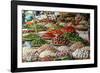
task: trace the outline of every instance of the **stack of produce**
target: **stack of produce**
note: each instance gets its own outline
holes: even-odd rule
[[[57,48],[56,56],[57,56],[56,60],[70,60],[71,58],[71,56],[69,54],[70,50],[69,52],[69,47],[65,46],[61,46]]]
[[[39,48],[38,47],[39,59],[41,61],[51,61],[55,59],[56,55],[56,51],[57,51],[54,46],[46,44],[44,45]]]
[[[57,46],[55,49],[55,46],[46,44],[44,45],[37,49],[37,50],[39,54],[39,60],[42,61],[48,61],[61,60],[68,60],[72,59],[69,54],[69,47],[65,46],[62,46],[57,48]]]
[[[38,52],[37,54],[36,49],[23,48],[23,52],[22,59],[23,62],[33,62],[38,60]]]
[[[56,56],[57,55],[53,52],[49,50],[44,50],[46,51],[41,52],[39,56],[39,60],[42,61],[53,61]]]
[[[55,37],[55,35],[50,32],[46,32],[48,33],[45,33],[42,37],[47,40],[51,39]]]
[[[76,33],[75,28],[71,26],[68,26],[60,29],[62,30],[60,31],[64,32],[75,33]]]
[[[76,49],[72,54],[73,58],[78,59],[89,59],[90,57],[90,47],[88,46],[86,46],[79,49]]]
[[[35,34],[30,34],[28,35],[23,37],[23,40],[27,41],[31,41],[31,44],[34,46],[40,46],[44,44],[49,43],[43,39],[39,36]]]
[[[73,44],[70,46],[70,51],[73,52],[77,49],[79,49],[85,46],[82,42],[77,42]]]
[[[48,42],[41,38],[34,38],[32,41],[32,45],[35,46],[42,46],[44,44],[48,43]]]
[[[70,42],[67,40],[62,40],[63,36],[62,38],[62,35],[57,35],[52,39],[52,43],[55,45],[66,45]]]
[[[50,50],[56,52],[57,51],[53,45],[49,44],[45,44],[43,45],[37,49],[39,53],[43,52],[45,50]]]

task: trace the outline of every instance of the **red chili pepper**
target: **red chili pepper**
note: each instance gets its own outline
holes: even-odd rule
[[[24,24],[31,25],[34,23],[32,22],[27,22]]]
[[[71,26],[67,26],[66,28],[62,28],[61,31],[64,32],[75,32],[75,28]]]
[[[51,33],[56,34],[62,34],[64,33],[60,30],[52,30]]]
[[[53,34],[48,32],[49,33],[45,33],[42,37],[45,39],[51,39],[56,36],[54,35]]]

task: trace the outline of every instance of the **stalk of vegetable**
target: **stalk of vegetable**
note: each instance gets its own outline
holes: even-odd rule
[[[38,35],[34,34],[29,34],[25,36],[23,36],[23,40],[27,40],[31,41],[36,38],[40,38]]]
[[[34,25],[35,32],[37,35],[37,27],[36,26],[37,22],[35,22]]]
[[[35,33],[37,34],[37,28],[36,28],[37,21],[33,22],[35,24],[33,25],[35,27]],[[35,17],[36,16],[36,13],[34,13],[34,11],[33,11],[33,15]],[[36,19],[36,18],[35,18]]]

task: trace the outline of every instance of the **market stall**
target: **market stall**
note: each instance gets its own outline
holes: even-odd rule
[[[89,14],[81,13],[62,12],[58,12],[42,11],[37,11],[25,10],[24,9],[22,19],[23,17],[22,27],[23,27],[22,31],[23,49],[23,60],[21,61],[26,62],[43,61],[50,61],[67,60],[72,60],[85,59],[89,59],[90,57],[90,43],[89,38],[90,32],[89,28],[90,24],[89,18],[90,20]]]

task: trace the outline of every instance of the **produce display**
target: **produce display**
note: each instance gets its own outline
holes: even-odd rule
[[[85,59],[89,58],[90,50],[88,49],[91,49],[87,46],[79,49],[76,49],[72,54],[73,58],[80,59]]]
[[[26,40],[31,41],[32,46],[42,46],[44,44],[49,43],[43,39],[39,36],[35,34],[30,34],[28,35],[23,37],[23,41],[24,40],[28,41]]]
[[[45,61],[51,61],[74,60],[79,60],[90,59],[90,39],[90,20],[90,15],[87,13],[78,13],[62,12],[44,11],[37,11],[27,10],[23,10],[23,14],[21,14],[25,16],[21,18],[23,19],[22,26],[22,47],[23,51],[22,58],[22,62],[28,62]]]

